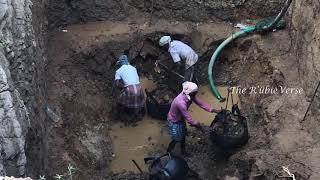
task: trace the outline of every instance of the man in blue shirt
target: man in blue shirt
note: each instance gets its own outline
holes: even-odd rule
[[[123,112],[130,115],[132,114],[136,115],[140,118],[144,115],[145,95],[143,90],[140,84],[139,77],[136,68],[129,64],[127,55],[123,55],[121,56],[120,56],[116,64],[119,68],[116,70],[115,77],[115,81],[116,85],[122,89],[117,101],[118,106],[120,113]]]

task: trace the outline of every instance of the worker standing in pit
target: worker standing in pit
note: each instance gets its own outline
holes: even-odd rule
[[[180,41],[174,40],[172,41],[170,36],[164,36],[160,38],[159,45],[164,48],[169,50],[167,51],[170,53],[174,63],[178,64],[180,67],[183,66],[181,59],[185,59],[185,66],[184,81],[194,81],[194,79],[195,65],[198,60],[198,56],[192,48],[184,43]]]
[[[117,103],[117,108],[119,112],[118,112],[122,117],[129,114],[129,118],[136,118],[140,119],[144,115],[145,95],[141,86],[140,83],[139,77],[136,68],[129,64],[127,55],[123,55],[121,56],[120,56],[116,64],[119,68],[117,70],[115,74],[115,82],[117,86],[121,88],[121,92],[118,98]],[[132,117],[131,115],[135,115],[137,117]]]
[[[196,97],[198,91],[198,87],[195,83],[187,81],[183,83],[183,89],[181,93],[174,99],[171,105],[168,115],[168,120],[169,132],[171,137],[171,141],[168,147],[167,152],[171,152],[174,148],[177,143],[180,142],[181,148],[181,154],[188,156],[187,155],[185,145],[185,139],[187,132],[186,121],[192,126],[198,128],[203,131],[205,131],[198,121],[193,120],[191,116],[188,111],[188,109],[193,102],[203,109],[208,112],[214,113],[218,113],[221,111],[210,107],[210,106],[202,101]]]

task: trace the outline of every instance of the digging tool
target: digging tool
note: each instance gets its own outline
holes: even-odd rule
[[[320,80],[317,86],[311,101],[305,114],[303,118],[300,122],[300,123],[304,121],[305,121],[305,119],[307,115],[314,100],[320,86]]]
[[[159,67],[160,66],[167,71],[175,75],[183,80],[184,80],[184,76],[183,76],[180,74],[174,71],[170,70],[170,68],[158,61],[156,61],[155,64],[156,67]]]
[[[143,173],[143,171],[142,170],[135,160],[132,160],[132,161],[137,168],[142,175]]]

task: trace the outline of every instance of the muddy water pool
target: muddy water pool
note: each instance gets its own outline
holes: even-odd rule
[[[147,166],[143,163],[143,158],[149,155],[153,155],[161,153],[165,153],[168,144],[170,140],[167,129],[166,121],[154,119],[147,115],[139,122],[138,122],[136,126],[126,126],[120,123],[114,125],[110,133],[112,139],[114,156],[111,165],[111,170],[116,173],[124,170],[128,171],[139,172],[132,162],[134,159],[141,167],[143,171],[147,171]],[[203,110],[193,103],[189,109],[189,111],[193,118],[208,126],[211,124],[215,114],[209,113]],[[225,107],[226,102],[220,103],[212,94],[209,86],[201,86],[199,89],[198,97],[212,106],[217,109],[221,109],[221,107]],[[151,80],[144,78],[141,81],[143,88],[152,89],[156,86]],[[224,98],[227,94],[227,87],[217,87]],[[238,96],[234,94],[234,102],[240,102]],[[228,105],[228,109],[231,109],[232,104],[230,99]]]
[[[206,102],[214,108],[217,109],[225,108],[226,106],[226,101],[221,103],[214,97],[210,89],[209,85],[205,86],[203,86],[199,87],[199,91],[197,95],[199,99],[200,99]],[[210,113],[203,110],[200,107],[193,103],[190,107],[189,110],[190,113],[194,119],[208,126],[209,126],[214,118],[215,114]],[[223,97],[226,97],[228,93],[227,88],[228,87],[218,87],[219,92],[220,92]],[[239,107],[241,108],[240,102],[239,98],[237,94],[233,94],[233,99],[234,103],[238,103]],[[232,104],[230,96],[229,98],[229,102],[227,108],[227,109],[231,110]]]

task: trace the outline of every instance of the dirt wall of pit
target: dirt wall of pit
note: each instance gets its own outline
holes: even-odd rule
[[[47,147],[43,140],[46,139],[45,91],[46,87],[44,72],[47,63],[45,50],[46,46],[45,32],[49,23],[50,28],[72,24],[92,21],[115,20],[124,20],[127,16],[138,17],[137,14],[143,14],[151,17],[169,19],[173,21],[213,21],[217,19],[228,20],[263,17],[275,14],[279,9],[280,1],[262,1],[244,0],[222,1],[189,0],[169,1],[117,1],[111,0],[103,1],[63,0],[34,1],[31,14],[31,1],[26,1],[20,4],[9,1],[0,1],[0,8],[5,10],[0,15],[2,24],[0,37],[8,42],[8,46],[0,50],[1,79],[2,83],[0,97],[4,111],[0,120],[9,131],[1,131],[0,142],[1,157],[0,162],[0,175],[21,175],[26,174],[26,166],[30,174],[39,175],[48,163],[46,159]],[[218,63],[217,80],[222,84],[232,79],[236,85],[251,86],[258,84],[276,86],[282,85],[293,86],[303,86],[306,95],[298,97],[289,95],[252,97],[247,95],[242,97],[244,109],[250,120],[250,129],[252,136],[248,146],[230,158],[228,169],[240,172],[247,177],[261,174],[266,179],[272,179],[280,171],[282,165],[290,166],[290,170],[296,174],[301,179],[318,179],[320,170],[319,133],[319,91],[313,103],[310,101],[320,77],[319,26],[319,15],[320,3],[315,0],[305,1],[297,0],[292,3],[289,17],[291,21],[288,28],[291,32],[281,31],[269,36],[262,36],[256,35],[237,41],[229,52],[228,61]],[[312,107],[303,122],[303,117],[310,102]],[[27,163],[27,159],[34,162],[35,158],[40,163]],[[47,13],[49,20],[45,19]]]
[[[28,105],[28,111],[32,115],[30,119],[30,125],[26,139],[26,144],[25,148],[27,160],[26,171],[28,176],[32,175],[37,176],[44,174],[47,164],[47,144],[46,140],[47,136],[46,132],[47,130],[46,125],[47,127],[48,117],[46,112],[47,104],[47,97],[46,92],[47,84],[45,74],[47,70],[47,65],[48,61],[47,54],[47,41],[48,23],[46,13],[47,12],[45,7],[48,0],[38,0],[36,1],[32,0],[32,5],[30,7],[32,14],[31,19],[32,17],[32,32],[34,35],[34,40],[36,44],[35,50],[33,54],[29,52],[34,61],[34,66],[36,70],[32,75],[34,80],[31,83],[32,87],[31,92],[33,93],[31,97],[34,99],[31,105]],[[24,75],[30,76],[30,72],[26,72]]]
[[[281,87],[279,86],[296,87],[300,87],[304,89],[304,94],[300,96],[289,94],[256,96],[242,95],[242,106],[250,119],[249,123],[251,138],[246,148],[231,157],[229,161],[229,171],[233,167],[235,172],[242,172],[243,175],[248,169],[249,173],[248,176],[254,178],[277,179],[277,174],[284,174],[281,166],[289,166],[290,171],[295,174],[297,179],[308,179],[315,180],[319,178],[319,146],[319,118],[320,112],[318,108],[320,103],[319,90],[314,94],[320,78],[319,69],[319,34],[318,30],[319,22],[319,1],[294,1],[287,17],[289,23],[287,29],[286,33],[281,35],[284,31],[261,36],[257,35],[251,36],[238,40],[230,51],[227,62],[217,65],[227,72],[219,77],[224,82],[231,79],[236,84],[245,87],[259,86]],[[237,70],[237,66],[242,66],[241,71]],[[307,112],[309,104],[311,109]],[[242,165],[242,168],[236,168]]]
[[[42,135],[43,124],[40,120],[43,116],[43,112],[41,102],[41,98],[43,87],[42,82],[42,73],[44,61],[43,54],[43,41],[39,33],[36,37],[33,25],[37,27],[41,25],[32,22],[32,2],[28,0],[16,1],[0,1],[0,20],[1,24],[0,29],[0,38],[1,42],[0,55],[1,86],[0,97],[1,110],[0,117],[1,128],[0,133],[0,175],[17,176],[22,176],[27,174],[27,160],[29,156],[26,150],[29,146],[29,138],[41,141]],[[42,157],[39,153],[37,157]]]
[[[164,18],[174,20],[195,21],[193,22],[207,21],[217,19],[228,20],[239,19],[239,17],[263,17],[273,15],[279,11],[279,6],[282,1],[278,0],[273,1],[255,0],[229,0],[225,1],[221,0],[185,0],[167,1],[145,0],[131,0],[127,1],[107,0],[103,1],[85,0],[48,0],[48,14],[50,27],[52,28],[69,24],[75,24],[83,22],[111,20],[122,20],[129,16],[136,14],[147,14],[159,18]]]
[[[319,49],[320,43],[320,29],[319,31],[320,23],[320,2],[315,0],[307,1],[296,0],[293,8],[292,15],[292,20],[293,42],[295,46],[295,52],[298,59],[299,69],[299,74],[301,82],[306,90],[308,98],[308,102],[310,105],[310,109],[306,116],[305,120],[302,123],[303,128],[309,129],[309,131],[314,138],[320,138],[320,134],[317,130],[320,126],[319,120],[320,112],[319,108],[320,102],[320,88],[316,93],[315,90],[320,80],[320,53]],[[312,158],[310,160],[313,165],[320,162],[319,156],[320,154],[319,150],[320,144],[316,143],[310,151]],[[318,165],[312,166],[316,173],[313,173],[310,177],[310,179],[316,179],[320,177],[320,169]],[[311,98],[314,96],[314,99]]]
[[[298,60],[299,66],[299,74],[301,78],[302,82],[304,86],[307,90],[308,95],[311,96],[314,92],[314,90],[320,78],[320,53],[319,49],[320,39],[320,31],[319,29],[320,25],[320,21],[319,17],[320,13],[320,2],[315,0],[307,1],[302,1],[298,0],[293,4],[292,17],[292,27],[293,35],[292,39]]]
[[[274,96],[266,95],[241,95],[243,110],[249,118],[249,125],[251,138],[247,146],[232,156],[224,169],[220,171],[221,177],[227,174],[244,178],[277,179],[277,174],[287,175],[282,172],[282,166],[290,166],[290,171],[296,174],[297,179],[317,179],[319,170],[319,155],[319,139],[317,117],[319,100],[314,101],[306,119],[302,121],[308,106],[316,84],[313,79],[319,79],[318,64],[318,52],[316,48],[319,44],[317,37],[317,27],[314,22],[319,22],[317,15],[318,5],[316,1],[294,1],[287,17],[289,22],[286,30],[264,35],[254,35],[235,41],[230,48],[224,51],[225,57],[219,60],[215,66],[216,81],[222,85],[231,80],[233,84],[245,87],[260,86],[278,87],[283,86],[304,88],[305,94],[299,96],[284,94]],[[247,17],[253,19],[259,16],[268,16],[277,12],[277,2],[272,3],[268,2],[235,1],[224,3],[220,1],[188,1],[160,2],[140,1],[134,1],[126,3],[111,1],[99,4],[88,1],[70,1],[63,3],[56,1],[50,1],[50,23],[53,27],[83,22],[108,20],[119,21],[125,20],[127,16],[135,17],[139,14],[148,15],[152,14],[155,20],[160,17],[174,21],[205,21],[218,19],[230,20],[239,18],[243,20]],[[143,25],[137,22],[137,26]],[[309,13],[304,15],[305,11]]]

